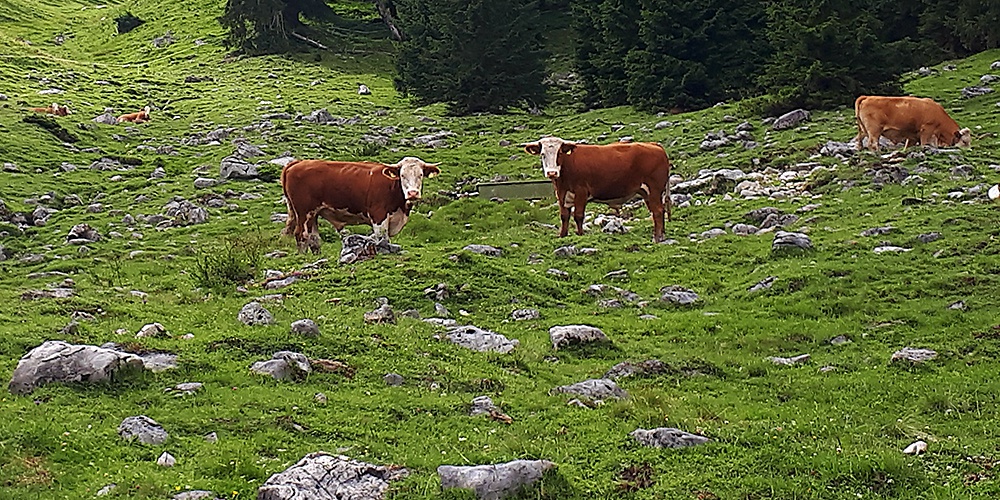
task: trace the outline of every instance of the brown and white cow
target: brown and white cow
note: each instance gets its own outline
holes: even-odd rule
[[[579,144],[556,137],[547,137],[525,145],[525,150],[528,154],[541,156],[543,172],[553,183],[560,210],[561,223],[560,238],[567,235],[571,207],[577,228],[577,234],[583,235],[584,212],[587,202],[594,201],[618,208],[638,194],[643,198],[652,215],[654,228],[653,241],[662,241],[664,236],[664,205],[668,221],[671,216],[669,182],[671,164],[662,146],[655,143],[620,143],[605,145],[593,145]]]
[[[348,225],[371,224],[375,238],[391,238],[400,232],[406,223],[413,204],[421,198],[423,178],[436,176],[440,171],[437,164],[431,164],[414,157],[406,157],[392,165],[371,162],[341,162],[318,160],[300,160],[291,162],[282,169],[281,181],[288,208],[288,219],[283,234],[293,234],[301,251],[319,252],[318,217],[326,219],[339,231]]]
[[[41,108],[31,108],[31,111],[38,113],[51,114],[57,116],[67,116],[70,112],[68,106],[61,106],[56,103],[52,103],[49,107]]]
[[[940,104],[929,98],[874,96],[861,96],[856,99],[855,110],[858,133],[855,140],[857,149],[862,149],[862,141],[866,136],[869,142],[868,146],[870,150],[877,151],[879,147],[879,138],[884,136],[895,142],[904,142],[938,147],[945,146],[956,146],[967,147],[971,145],[971,131],[967,128],[960,129],[958,125],[948,114]]]
[[[146,106],[143,110],[135,113],[126,114],[122,115],[117,118],[117,123],[130,122],[140,124],[150,120],[150,107]]]

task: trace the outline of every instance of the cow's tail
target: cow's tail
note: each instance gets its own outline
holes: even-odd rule
[[[295,230],[297,223],[296,211],[291,197],[290,197],[287,185],[287,172],[289,168],[301,162],[301,160],[293,160],[284,166],[281,171],[280,177],[280,181],[285,199],[288,213],[286,224],[281,233],[283,236],[294,235]]]
[[[861,109],[863,102],[867,97],[863,95],[857,98],[855,102],[855,118],[858,129],[858,133],[855,139],[856,143],[856,148],[860,151],[863,147],[863,140],[868,134],[867,130],[861,117]]]

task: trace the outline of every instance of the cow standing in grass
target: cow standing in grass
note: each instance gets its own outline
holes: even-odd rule
[[[399,233],[406,223],[413,204],[420,200],[423,178],[436,176],[440,171],[437,164],[429,164],[418,158],[407,157],[392,165],[370,162],[339,162],[319,160],[303,160],[290,162],[281,172],[281,182],[288,207],[288,219],[283,233],[294,235],[300,252],[308,250],[318,254],[321,242],[318,231],[318,217],[326,219],[339,231],[348,225],[370,224],[376,238],[390,238]]]
[[[872,96],[861,96],[856,99],[855,110],[858,133],[856,137],[856,148],[861,151],[863,138],[867,137],[869,150],[876,152],[879,148],[879,138],[883,136],[895,142],[902,142],[940,147],[953,146],[967,147],[971,145],[971,130],[967,128],[960,128],[939,103],[929,98]]]
[[[655,143],[619,143],[607,145],[593,145],[579,144],[554,137],[546,137],[536,142],[525,144],[525,150],[528,154],[541,156],[543,172],[553,183],[561,219],[560,237],[567,236],[571,207],[578,234],[582,236],[585,207],[590,200],[618,208],[637,195],[642,197],[651,213],[654,227],[653,240],[658,243],[664,239],[664,210],[668,221],[671,217],[669,182],[671,164],[662,146]]]

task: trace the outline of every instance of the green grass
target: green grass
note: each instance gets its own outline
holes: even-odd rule
[[[850,109],[815,114],[807,129],[768,133],[736,103],[662,119],[621,107],[578,114],[570,104],[543,115],[444,117],[442,106],[415,108],[392,89],[391,45],[373,19],[315,27],[316,33],[347,34],[348,43],[287,57],[227,58],[215,19],[222,2],[138,0],[97,9],[98,2],[0,0],[0,93],[0,161],[16,163],[20,173],[1,173],[0,197],[12,211],[31,211],[24,199],[79,194],[85,206],[61,208],[46,225],[0,239],[17,256],[0,264],[0,375],[6,380],[23,354],[48,339],[100,345],[110,341],[179,354],[180,368],[91,387],[49,385],[28,396],[0,395],[0,498],[88,498],[107,483],[119,484],[109,498],[167,498],[178,490],[209,489],[226,498],[253,498],[260,483],[312,451],[340,451],[358,460],[407,466],[414,474],[391,489],[393,498],[442,498],[434,469],[441,464],[474,465],[523,458],[552,459],[559,467],[530,498],[848,498],[995,498],[1000,490],[992,469],[999,447],[995,292],[1000,282],[997,206],[940,202],[953,188],[997,182],[999,119],[994,97],[960,101],[959,88],[976,83],[1000,50],[956,62],[959,71],[908,80],[907,91],[936,98],[976,135],[973,149],[904,163],[933,168],[923,192],[897,186],[874,190],[863,173],[876,159],[868,153],[837,169],[837,178],[858,181],[852,190],[830,185],[818,200],[737,200],[677,209],[665,232],[679,245],[653,245],[647,211],[639,208],[628,235],[589,234],[561,239],[540,224],[557,224],[558,212],[546,203],[448,200],[438,190],[469,191],[468,179],[539,178],[537,160],[510,146],[547,134],[606,143],[624,135],[665,143],[676,172],[688,178],[703,168],[760,168],[807,161],[826,140],[848,141],[855,133]],[[381,127],[400,127],[389,147],[365,152],[363,159],[394,161],[409,154],[442,163],[442,176],[425,182],[425,202],[396,240],[406,252],[351,266],[330,265],[287,289],[282,303],[268,303],[278,325],[250,328],[235,320],[241,305],[269,292],[260,288],[264,269],[297,270],[317,257],[297,254],[269,217],[284,210],[277,182],[232,182],[196,192],[194,169],[207,164],[210,178],[233,146],[178,146],[180,138],[222,126],[265,148],[267,160],[289,150],[298,157],[362,160],[359,137]],[[513,355],[477,354],[434,338],[441,331],[410,318],[393,325],[365,325],[361,316],[385,295],[397,311],[413,308],[432,316],[434,303],[421,290],[444,281],[454,290],[444,304],[462,320],[520,340]],[[808,203],[821,203],[808,225],[816,250],[804,255],[772,256],[769,236],[690,241],[687,235],[741,221],[748,210],[773,204],[789,212]],[[621,381],[632,397],[587,412],[547,390],[600,375],[619,361],[658,358],[677,368],[658,377]],[[263,240],[254,253],[283,249],[289,257],[264,261],[247,287],[199,288],[198,258],[220,251],[235,234]],[[138,224],[142,239],[131,239],[121,216],[158,213],[176,195],[190,200],[229,189],[262,195],[259,200],[231,200],[239,209],[211,209],[208,224],[161,231]],[[284,348],[348,363],[357,374],[315,373],[300,383],[279,383],[249,374],[248,365]],[[25,107],[48,105],[54,98],[76,112],[57,121],[80,139],[75,146],[144,160],[130,172],[97,172],[86,168],[103,154],[74,152],[37,125],[23,122]],[[632,279],[622,285],[652,302],[647,308],[599,309],[581,290],[617,269],[627,269]],[[697,150],[705,132],[734,128],[723,115],[753,120],[762,150],[727,149],[727,158]],[[641,449],[626,435],[637,427],[673,426],[713,438],[707,446],[682,450]],[[547,329],[577,322],[601,327],[614,341],[609,348],[551,352]],[[271,112],[320,109],[364,122],[349,126],[303,126],[277,119],[266,137],[241,129]],[[161,448],[124,444],[115,433],[122,418],[142,413],[156,419],[172,436]],[[66,271],[77,283],[76,298],[22,302],[21,293],[62,279],[28,279],[29,272]],[[154,121],[131,132],[112,126],[80,127],[109,106],[124,114],[152,104]],[[63,243],[70,227],[81,222],[126,236],[97,242],[86,255]],[[691,309],[657,305],[658,289],[674,283],[696,290],[703,300]],[[934,348],[941,357],[919,368],[888,365],[889,356],[903,346]],[[470,401],[486,393],[515,421],[509,425],[466,415]],[[453,130],[450,147],[433,151],[399,143],[435,128]],[[631,492],[619,487],[623,469],[644,463],[652,469],[653,485]],[[295,338],[287,325],[300,318],[314,318],[323,332],[319,339]],[[113,18],[127,9],[148,22],[127,35],[115,35]],[[135,340],[133,334],[151,321],[163,323],[173,338]],[[567,244],[596,247],[598,255],[557,259],[552,250]],[[59,334],[74,310],[97,315],[74,335]],[[206,384],[195,396],[175,397],[162,390],[188,380]],[[324,224],[323,257],[336,261],[340,246],[336,233]],[[805,366],[778,368],[764,358],[811,353]],[[467,243],[492,244],[505,252],[494,259],[462,252]],[[903,255],[875,255],[870,250],[883,240],[915,250]],[[900,453],[915,438],[930,442],[929,454],[916,458]],[[540,320],[513,323],[510,313],[526,306],[541,310]],[[770,291],[750,295],[746,288],[771,275],[780,277]],[[958,163],[973,166],[974,180],[953,180],[949,172]],[[860,238],[861,230],[891,224],[898,230],[883,237]],[[178,42],[155,50],[150,40],[170,29]],[[390,371],[406,377],[404,387],[387,387],[381,378]],[[139,147],[173,145],[178,155],[155,155]],[[154,464],[162,450],[178,457],[173,469]],[[45,253],[46,262],[30,265],[17,261],[24,253]],[[904,207],[900,200],[915,194],[936,202]],[[918,233],[942,232],[934,244],[914,243]],[[146,180],[159,161],[168,173],[161,181]],[[846,334],[853,343],[834,348],[828,340]],[[103,213],[84,212],[100,193]],[[36,93],[53,85],[66,91],[56,97]],[[966,300],[967,312],[946,310],[955,300]],[[210,76],[213,81],[185,84],[187,75]],[[545,273],[553,267],[570,273],[567,281]],[[357,96],[357,83],[369,85],[373,96]],[[655,131],[653,124],[665,119],[678,126]],[[59,32],[70,35],[61,47],[50,42]],[[313,401],[317,391],[329,396],[326,406]],[[203,442],[207,432],[218,432],[219,443]],[[63,173],[62,161],[81,168]]]

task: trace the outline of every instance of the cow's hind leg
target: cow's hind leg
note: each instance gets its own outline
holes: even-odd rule
[[[557,190],[557,196],[560,212],[560,216],[561,224],[559,237],[563,237],[567,236],[571,209],[573,199],[571,193],[559,193]]]
[[[664,240],[664,194],[656,190],[652,192],[644,197],[647,207],[651,213],[654,228],[653,235],[654,244]]]
[[[876,153],[879,149],[879,140],[882,134],[883,130],[881,126],[876,126],[867,129],[869,142],[868,149]]]

